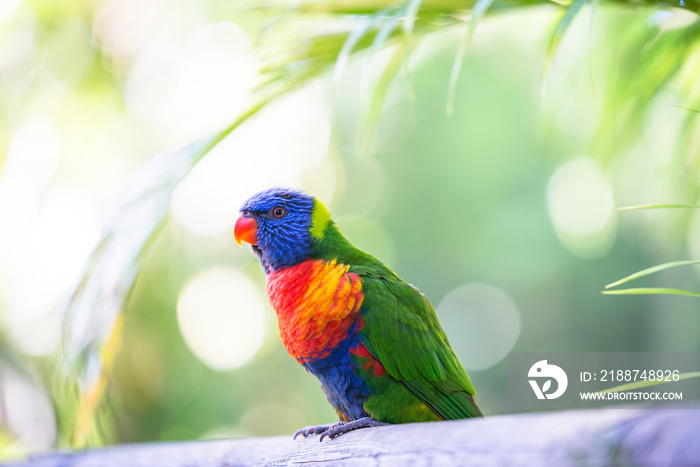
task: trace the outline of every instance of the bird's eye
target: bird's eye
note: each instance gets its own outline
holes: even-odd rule
[[[274,207],[272,211],[273,216],[277,218],[280,218],[284,216],[286,212],[285,212],[284,208],[280,207]]]

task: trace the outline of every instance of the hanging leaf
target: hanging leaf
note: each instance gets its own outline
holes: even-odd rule
[[[700,260],[689,260],[687,261],[680,261],[665,263],[660,265],[645,269],[617,281],[609,284],[604,287],[607,288],[611,288],[638,278],[642,277],[667,269],[675,267],[693,264],[700,264]]]
[[[595,96],[595,84],[593,76],[592,53],[592,46],[591,42],[595,11],[599,0],[590,0],[591,5],[590,8],[588,30],[588,60],[589,78],[592,92]]]
[[[369,58],[366,60],[362,76],[360,88],[361,102],[371,102],[371,74],[375,60],[378,54],[385,46],[389,38],[395,31],[402,19],[403,10],[393,11],[391,15],[389,10],[386,11],[387,16],[382,17],[377,34],[375,36],[369,52]]]
[[[193,167],[217,144],[243,122],[262,108],[274,96],[268,95],[249,108],[231,126],[212,136],[203,138],[179,150],[154,156],[142,166],[125,190],[121,201],[108,218],[101,238],[88,260],[81,280],[68,300],[62,306],[64,331],[59,354],[63,378],[67,384],[74,380],[78,390],[78,409],[71,439],[72,446],[81,447],[87,443],[94,428],[94,414],[102,398],[119,344],[123,322],[122,310],[132,290],[146,250],[164,222],[169,212],[171,193]]]
[[[550,38],[547,50],[542,76],[541,95],[544,96],[546,89],[546,85],[551,64],[562,38],[584,5],[590,1],[588,0],[575,0],[572,4],[568,6],[562,17],[556,27]]]
[[[643,205],[623,207],[618,208],[619,211],[626,210],[632,210],[653,209],[664,209],[673,208],[671,209],[680,208],[700,208],[700,206],[696,205],[680,204],[651,204],[647,205]]]
[[[648,294],[677,295],[700,297],[700,293],[693,292],[679,289],[665,288],[635,288],[633,289],[611,290],[604,291],[601,293],[608,295],[624,295],[639,294],[643,295]]]
[[[645,380],[647,381],[639,381],[631,383],[621,385],[617,386],[604,390],[597,392],[600,393],[605,393],[618,392],[647,387],[679,381],[689,379],[700,377],[700,372],[688,372],[686,373],[681,373],[676,381],[657,380],[653,381]]]
[[[454,60],[450,76],[448,88],[447,107],[446,112],[449,117],[453,114],[456,91],[459,75],[460,75],[466,51],[475,31],[478,22],[485,14],[492,5],[494,0],[477,0],[471,11],[471,18],[465,29],[461,40],[458,46],[457,52]]]
[[[351,55],[362,39],[370,30],[374,23],[370,18],[363,18],[349,34],[338,54],[334,69],[333,76],[336,86],[339,85],[341,79],[347,67],[350,55]]]

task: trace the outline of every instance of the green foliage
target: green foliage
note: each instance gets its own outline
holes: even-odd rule
[[[564,35],[584,5],[591,3],[591,10],[594,6],[594,2],[587,0],[574,0],[568,8],[564,12],[560,20],[551,36],[547,49],[547,52],[542,76],[542,94],[545,94],[547,79],[550,67],[556,51]]]
[[[591,61],[604,54],[611,71],[604,76],[603,109],[588,118],[597,123],[582,138],[585,151],[612,171],[639,143],[642,130],[658,98],[672,92],[675,100],[691,109],[700,107],[697,60],[700,4],[694,1],[600,3],[578,0],[565,4],[541,0],[408,0],[402,3],[389,0],[301,0],[293,5],[252,2],[243,20],[257,39],[256,54],[261,59],[255,98],[227,128],[176,151],[164,153],[144,165],[114,212],[70,300],[66,302],[61,368],[45,370],[66,440],[74,430],[81,406],[98,413],[109,439],[129,439],[123,426],[118,436],[101,396],[108,392],[112,404],[120,397],[108,391],[115,353],[123,314],[131,306],[144,314],[148,308],[137,300],[160,306],[158,292],[150,290],[135,297],[134,286],[168,217],[172,192],[182,179],[220,142],[269,103],[318,78],[332,74],[338,92],[355,92],[342,89],[356,64],[364,59],[357,92],[360,110],[346,118],[360,120],[352,147],[365,156],[375,155],[388,94],[396,91],[396,81],[405,80],[399,93],[410,98],[420,91],[443,104],[454,117],[448,121],[423,100],[417,104],[428,139],[410,139],[412,161],[389,154],[384,161],[408,211],[397,209],[384,221],[399,233],[397,243],[410,252],[419,244],[443,265],[448,280],[443,284],[432,277],[429,266],[416,267],[411,271],[438,296],[447,292],[453,275],[508,283],[508,270],[533,270],[511,287],[544,277],[559,280],[548,267],[568,262],[556,254],[524,258],[521,268],[503,267],[507,260],[480,257],[476,246],[492,240],[512,257],[537,248],[543,237],[556,244],[554,234],[540,230],[545,213],[502,200],[521,197],[508,190],[520,183],[541,183],[547,154],[553,159],[579,150],[567,135],[544,150],[533,150],[532,126],[515,135],[514,123],[529,119],[537,107],[529,102],[529,77],[513,79],[514,83],[499,75],[507,92],[500,102],[520,105],[528,114],[513,116],[497,106],[495,117],[483,116],[500,135],[473,130],[476,117],[466,112],[472,106],[488,110],[493,102],[481,99],[481,91],[493,82],[495,73],[487,62],[469,53],[480,37],[477,28],[491,17],[527,14],[533,5],[546,10],[564,9],[548,39],[535,56],[541,58],[541,90],[549,83],[545,99],[554,95],[560,51],[585,6],[613,13],[599,25],[605,32],[598,47],[591,46]],[[39,54],[35,75],[70,73],[49,60],[57,28],[66,22],[85,28],[86,71],[73,82],[71,92],[87,103],[96,93],[121,105],[126,81],[124,65],[106,56],[93,34],[91,15],[102,2],[36,1],[26,3],[36,10]],[[699,192],[697,170],[700,165],[695,111],[687,114],[677,150],[669,156],[678,188],[674,198],[687,204],[642,205],[624,209],[693,207]],[[440,61],[441,50],[431,49],[430,78],[424,69],[410,70],[418,48],[446,30],[453,45],[448,62]],[[442,202],[420,204],[428,197],[413,177],[401,171],[409,163],[423,176],[455,188],[453,192],[437,186],[430,197]],[[0,99],[18,105],[33,98],[20,92],[24,88],[40,92],[33,77],[19,86],[0,86]],[[682,289],[648,287],[603,292],[607,294],[654,294],[699,295]],[[449,218],[451,227],[405,232],[406,226],[416,224],[414,204],[440,227]],[[469,223],[444,207],[453,199],[470,199],[468,208],[480,213]],[[586,288],[585,278],[566,285],[577,290],[561,302],[562,309],[581,300],[577,293],[591,295],[600,283]],[[658,271],[698,262],[679,261],[646,269],[606,286],[613,287]],[[687,11],[686,23],[668,26],[663,20],[670,7]],[[516,166],[517,176],[488,177],[481,175],[501,165]],[[99,423],[86,425],[89,432],[77,436],[85,443],[100,443]],[[516,227],[504,216],[524,213],[517,224],[527,242],[506,237]],[[0,343],[2,361],[14,361],[17,351]],[[642,261],[613,257],[628,270],[636,270]],[[581,330],[589,324],[570,317],[569,327]],[[270,351],[271,366],[283,373],[275,353]],[[212,2],[213,7],[227,12],[231,2]],[[243,404],[243,389],[237,387],[235,408]],[[10,140],[4,115],[0,139]],[[167,416],[162,407],[142,418]],[[203,410],[198,405],[187,412],[194,420]],[[452,147],[437,141],[456,135]],[[207,374],[204,381],[221,384],[216,375]],[[538,308],[538,299],[528,296],[531,309]],[[463,64],[472,62],[478,65],[464,73]],[[441,239],[426,244],[427,233]],[[464,253],[455,243],[463,243],[471,249]],[[473,264],[481,274],[463,268]],[[522,151],[519,157],[505,158],[515,151]],[[498,156],[509,163],[491,163]],[[417,159],[422,153],[436,160]],[[515,146],[508,145],[510,138],[518,138]],[[461,151],[468,143],[471,153]],[[153,324],[153,335],[161,329]],[[168,344],[184,345],[176,339]],[[489,153],[478,152],[488,145]]]
[[[169,197],[176,185],[209,150],[244,121],[277,96],[287,93],[332,68],[335,81],[340,82],[353,55],[368,48],[370,56],[363,74],[361,98],[368,109],[362,112],[366,124],[359,141],[369,152],[385,92],[389,84],[408,59],[414,38],[458,22],[455,18],[467,12],[470,16],[456,53],[448,83],[447,114],[453,113],[458,80],[467,49],[479,21],[490,8],[495,14],[522,5],[517,2],[500,2],[492,0],[477,0],[470,8],[457,1],[423,2],[412,0],[402,4],[366,1],[346,2],[303,2],[287,13],[281,22],[272,26],[261,46],[262,50],[275,50],[261,68],[263,80],[258,89],[258,100],[231,126],[212,138],[151,162],[143,171],[136,188],[129,190],[133,197],[116,212],[113,226],[108,228],[87,269],[84,281],[69,304],[66,325],[68,368],[81,370],[92,358],[98,361],[87,374],[83,371],[81,387],[92,387],[96,378],[111,370],[107,367],[96,373],[94,368],[101,368],[102,349],[112,330],[115,318],[132,287],[146,248],[167,215]],[[631,101],[636,107],[629,116],[627,124],[643,115],[643,107],[661,87],[675,75],[694,49],[696,24],[657,36],[650,40],[646,29],[639,30],[636,42],[628,50],[649,48],[644,60],[623,70],[633,72],[634,79],[616,79],[614,86],[615,106],[623,108]],[[115,268],[115,263],[108,253],[110,242],[123,243],[124,222],[138,224],[143,229],[138,236],[129,235],[130,257],[115,273],[121,281],[117,290],[94,292],[90,284],[104,284],[99,268]],[[543,73],[543,89],[556,51],[565,33],[588,0],[576,0],[566,8],[549,41]],[[295,22],[306,23],[305,16],[311,17],[325,12],[324,20],[333,19],[339,22],[349,19],[352,26],[345,31],[328,34],[296,30]],[[387,67],[383,78],[372,87],[368,82],[375,55],[395,42],[401,44],[401,50]],[[74,342],[85,337],[74,324],[81,307],[92,312],[90,316],[100,321],[95,326],[102,331],[86,342]],[[620,124],[626,120],[618,113],[609,110],[600,128],[602,134],[620,133]],[[659,293],[700,296],[694,293],[675,289],[647,288],[604,292],[608,294]],[[618,284],[656,271],[647,270],[622,280]],[[81,354],[82,364],[76,364],[75,353]],[[105,305],[99,305],[105,296],[110,298]],[[290,33],[296,37],[287,43]],[[133,218],[135,212],[140,214],[138,219]],[[397,28],[403,22],[403,32]]]
[[[649,205],[632,206],[624,207],[619,208],[619,210],[630,210],[651,209],[667,209],[672,208],[670,209],[681,208],[699,208],[700,206],[695,205],[679,204],[653,204]]]
[[[617,286],[632,280],[670,268],[692,264],[700,264],[700,261],[694,260],[689,261],[679,261],[667,263],[646,269],[633,274],[617,281],[613,283],[606,285],[606,289]]]
[[[700,377],[700,372],[688,372],[686,373],[682,373],[678,375],[678,379],[674,381],[658,380],[652,381],[648,380],[644,380],[617,386],[601,391],[599,393],[621,392],[623,391],[641,389],[646,387],[650,387],[668,383],[673,382]]]
[[[453,115],[454,107],[455,94],[459,77],[467,48],[474,34],[478,22],[486,13],[493,3],[493,0],[477,0],[471,12],[471,18],[466,28],[459,44],[451,72],[448,92],[447,107],[447,115]]]
[[[604,291],[603,294],[610,295],[629,295],[633,294],[644,295],[652,294],[671,295],[681,295],[695,297],[700,297],[700,293],[697,293],[680,289],[664,288],[631,288],[633,289],[613,290]]]
[[[632,288],[634,289],[611,290],[607,290],[602,293],[609,295],[652,294],[681,295],[695,297],[700,297],[700,293],[680,289],[668,288]],[[700,260],[689,260],[685,261],[677,261],[666,263],[639,271],[624,278],[605,286],[606,289],[612,288],[630,281],[664,270],[681,266],[696,264],[700,264]],[[686,208],[699,208],[695,205],[675,204],[655,204],[653,205],[646,205],[623,207],[619,210],[669,209]]]

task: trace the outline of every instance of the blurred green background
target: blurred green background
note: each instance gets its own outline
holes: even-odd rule
[[[699,78],[695,12],[680,9],[600,4],[592,17],[589,5],[572,21],[549,63],[547,50],[563,9],[554,3],[525,8],[515,4],[481,20],[464,58],[455,92],[453,115],[447,116],[450,75],[466,23],[458,14],[434,18],[419,29],[400,71],[385,83],[380,110],[368,118],[368,102],[398,46],[390,41],[350,56],[346,67],[331,60],[325,73],[275,100],[218,144],[173,191],[168,219],[139,256],[137,284],[130,293],[119,268],[100,271],[97,282],[114,296],[95,295],[85,306],[97,321],[74,315],[64,323],[65,304],[82,275],[88,255],[111,222],[114,207],[130,196],[133,177],[150,154],[175,149],[230,124],[253,101],[265,58],[311,37],[326,45],[325,30],[344,33],[379,17],[360,11],[315,12],[312,6],[334,2],[298,2],[309,10],[262,9],[225,0],[3,0],[0,5],[0,452],[6,457],[69,444],[92,380],[105,383],[87,444],[289,434],[301,426],[332,421],[335,417],[316,380],[287,355],[279,340],[275,316],[264,294],[264,275],[252,253],[234,244],[232,230],[240,204],[257,190],[276,185],[300,187],[327,203],[342,231],[353,243],[381,259],[431,300],[454,348],[471,375],[485,415],[508,414],[505,358],[510,351],[700,351],[698,301],[676,296],[602,296],[604,285],[644,268],[669,261],[700,258],[700,215],[691,210],[617,211],[620,206],[656,203],[697,203],[699,129],[695,118]],[[644,279],[641,284],[697,290],[698,271],[687,266]],[[108,364],[95,370],[90,360],[64,359],[75,340]],[[129,256],[118,248],[139,230],[136,224],[115,233],[114,264]],[[116,321],[119,345],[102,348]],[[102,310],[119,310],[122,296],[128,296],[119,319]]]

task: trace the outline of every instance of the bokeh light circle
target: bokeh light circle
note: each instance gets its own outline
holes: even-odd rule
[[[204,271],[195,276],[184,288],[177,303],[177,315],[179,327],[185,341],[194,354],[204,363],[215,370],[231,370],[242,366],[252,359],[264,343],[266,332],[266,321],[264,300],[257,286],[246,275],[228,268],[216,267]]]
[[[440,303],[437,310],[441,323],[455,352],[466,369],[480,370],[489,368],[504,358],[513,347],[521,332],[521,317],[516,305],[506,292],[492,285],[481,283],[470,283],[459,286],[447,294]]]
[[[318,97],[307,89],[302,89],[276,101],[221,142],[187,175],[174,191],[172,198],[172,211],[175,221],[190,233],[205,237],[216,236],[231,232],[240,206],[244,200],[257,192],[274,186],[299,187],[323,199],[329,199],[335,191],[336,170],[334,166],[328,164],[327,154],[330,140],[330,120]]]
[[[584,258],[593,258],[605,255],[611,247],[615,232],[615,220],[614,199],[610,182],[595,162],[587,158],[580,158],[569,162],[558,169],[551,178],[547,187],[547,201],[550,217],[557,235],[562,243],[571,253]]]

